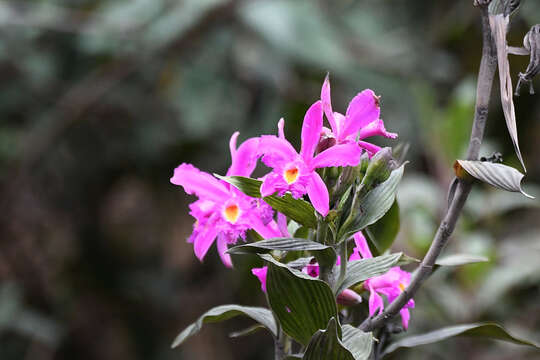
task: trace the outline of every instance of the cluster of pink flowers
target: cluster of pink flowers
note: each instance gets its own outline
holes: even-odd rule
[[[246,140],[237,148],[236,143],[239,133],[234,133],[230,139],[231,165],[226,176],[251,176],[259,160],[273,170],[262,178],[261,193],[263,197],[275,194],[282,196],[288,192],[296,199],[307,195],[316,211],[324,217],[329,213],[329,191],[316,169],[328,167],[355,166],[359,164],[361,155],[364,150],[371,156],[381,149],[377,146],[362,140],[368,137],[379,135],[394,139],[398,134],[387,132],[380,117],[379,99],[372,90],[365,90],[356,95],[349,103],[345,115],[333,111],[330,93],[330,83],[327,76],[322,86],[320,98],[306,112],[303,123],[301,137],[301,148],[299,153],[286,139],[284,133],[284,119],[278,121],[278,135],[264,135]],[[252,229],[266,239],[288,235],[286,228],[286,218],[281,214],[277,214],[261,199],[249,197],[228,183],[198,169],[192,165],[184,163],[177,167],[170,182],[183,187],[186,193],[196,195],[199,199],[190,205],[190,214],[196,219],[189,242],[193,243],[196,256],[202,260],[216,239],[219,254],[225,266],[232,267],[230,256],[226,253],[228,245],[234,244],[240,239],[245,240],[247,230]],[[388,274],[367,280],[364,285],[371,293],[369,304],[371,314],[382,310],[383,304],[380,294],[385,295],[391,303],[400,289],[409,283],[410,274],[394,267]],[[360,233],[355,238],[357,246],[348,261],[353,261],[372,256]],[[261,281],[263,290],[265,290],[266,268],[259,268],[252,271]],[[318,266],[314,264],[303,270],[312,276],[318,277]],[[356,293],[348,290],[341,296],[350,300],[360,300]],[[408,309],[403,309],[402,314],[404,326],[408,325]],[[331,128],[323,127],[323,115],[327,120]]]

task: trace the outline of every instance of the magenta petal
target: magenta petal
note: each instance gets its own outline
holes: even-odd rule
[[[355,143],[346,143],[333,146],[327,149],[315,157],[312,164],[313,168],[329,167],[346,166],[356,166],[360,161],[362,151],[360,147]]]
[[[253,229],[258,233],[264,238],[267,239],[272,238],[276,238],[282,236],[277,226],[272,226],[271,223],[264,225],[261,219],[255,215],[250,218],[249,225]]]
[[[377,294],[377,293],[374,289],[370,288],[369,307],[369,312],[370,316],[373,316],[378,309],[379,313],[383,311],[384,305],[383,301],[380,295]]]
[[[368,245],[368,244],[362,232],[358,232],[354,234],[354,239],[356,247],[356,248],[360,253],[363,258],[371,258],[373,257]]]
[[[209,174],[202,172],[191,164],[183,163],[174,170],[174,175],[170,180],[173,184],[182,186],[187,194],[194,194],[202,198],[212,199],[213,201],[227,199],[229,195],[226,187],[215,178]]]
[[[281,236],[286,237],[291,237],[291,234],[289,233],[287,221],[287,217],[283,214],[279,212],[277,214],[277,221],[278,227],[281,233]]]
[[[323,114],[321,101],[317,101],[307,111],[304,119],[301,136],[302,145],[300,154],[306,163],[309,164],[312,159],[320,138],[322,130]]]
[[[263,197],[269,196],[272,195],[278,190],[279,186],[283,181],[281,176],[273,172],[269,174],[268,174],[264,177],[263,182],[260,189],[261,195]]]
[[[363,141],[358,141],[358,144],[361,148],[366,149],[370,157],[377,153],[381,149],[379,146]]]
[[[227,241],[225,237],[223,236],[218,236],[217,242],[217,246],[218,252],[224,265],[227,267],[231,268],[233,267],[231,257],[227,252],[226,254],[227,248]]]
[[[270,167],[277,167],[282,162],[287,162],[292,161],[297,158],[298,154],[294,148],[287,140],[271,135],[263,135],[260,139],[259,145],[260,153],[264,154],[263,162]]]
[[[281,118],[278,122],[278,137],[285,140],[284,127],[284,118]]]
[[[324,81],[323,85],[321,89],[321,96],[322,106],[325,114],[334,134],[337,134],[339,130],[335,120],[331,102],[331,96],[329,76],[327,75]]]
[[[230,139],[229,143],[229,147],[231,155],[231,162],[235,157],[235,156],[237,145],[237,139],[240,134],[241,133],[237,131],[235,132],[234,132]]]
[[[327,216],[329,209],[329,194],[325,184],[319,175],[315,171],[311,175],[307,188],[307,192],[313,206],[322,216]]]
[[[242,176],[249,177],[255,168],[257,164],[258,155],[259,147],[259,138],[250,138],[241,144],[241,145],[235,152],[232,159],[232,163],[227,173],[227,176]]]
[[[266,292],[266,285],[267,273],[268,269],[267,266],[263,266],[265,267],[257,268],[252,268],[251,272],[254,275],[258,278],[261,284],[261,288],[263,292]]]
[[[218,229],[214,226],[207,226],[202,230],[194,240],[194,252],[198,259],[202,261],[207,252],[211,246],[218,233]]]
[[[361,128],[378,119],[380,115],[380,110],[377,98],[372,90],[367,89],[356,95],[349,104],[346,114],[347,119],[343,130],[341,136],[340,140],[359,131]]]
[[[384,123],[382,119],[377,119],[361,129],[359,133],[359,139],[362,139],[373,136],[382,136],[393,139],[397,138],[398,134],[389,132],[385,128]]]
[[[410,313],[408,309],[404,308],[403,307],[400,311],[400,314],[402,319],[402,323],[405,330],[409,329],[408,328],[410,317]]]

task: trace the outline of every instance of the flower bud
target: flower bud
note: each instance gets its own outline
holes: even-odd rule
[[[360,186],[360,191],[365,194],[375,187],[379,184],[387,180],[395,166],[395,162],[392,156],[392,152],[391,148],[387,147],[377,152],[372,158],[367,169],[364,177]]]
[[[346,289],[339,294],[338,293],[337,299],[337,303],[341,305],[348,306],[352,306],[360,304],[362,301],[362,297],[354,291],[349,289]]]

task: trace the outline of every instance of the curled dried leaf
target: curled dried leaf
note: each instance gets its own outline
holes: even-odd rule
[[[512,192],[519,192],[529,198],[533,199],[534,197],[524,192],[521,186],[521,182],[524,176],[517,170],[511,167],[501,164],[487,162],[477,161],[457,160],[456,163],[458,166],[462,175],[465,176],[465,173],[474,178],[498,188],[501,189]]]

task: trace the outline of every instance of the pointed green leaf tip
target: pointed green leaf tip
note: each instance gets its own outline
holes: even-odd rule
[[[228,253],[236,254],[266,253],[273,250],[286,251],[319,251],[328,249],[330,247],[325,245],[305,239],[287,238],[277,238],[273,239],[270,239],[259,241],[258,242],[245,244],[233,247],[228,250]]]
[[[315,210],[311,204],[301,199],[295,199],[288,193],[281,197],[273,195],[264,197],[263,200],[275,210],[284,214],[284,215],[300,224],[310,228],[316,228],[317,224],[317,219],[315,214]],[[260,188],[263,182],[250,178],[238,176],[222,176],[215,174],[213,175],[218,178],[234,186],[247,195],[256,198],[261,198]]]
[[[371,333],[365,333],[347,324],[341,328],[336,319],[332,318],[329,322],[325,330],[319,330],[312,338],[308,346],[302,360],[365,360],[369,358],[371,351],[373,341]],[[342,340],[340,340],[339,331],[340,327],[343,334]]]
[[[248,316],[262,325],[271,332],[273,336],[277,336],[277,326],[271,311],[265,308],[240,306],[232,304],[234,305],[224,305],[216,307],[203,314],[196,322],[191,324],[178,335],[171,346],[172,349],[182,344],[186,340],[200,331],[204,323],[211,323],[220,322],[241,315]]]
[[[517,344],[531,346],[540,349],[539,345],[529,341],[518,338],[512,335],[499,325],[494,323],[474,323],[445,327],[434,331],[419,335],[405,337],[391,344],[384,352],[385,355],[390,353],[402,347],[409,348],[441,341],[456,336],[464,336],[477,337],[500,340]]]
[[[333,293],[329,286],[325,282],[312,277],[277,261],[269,255],[265,254],[258,255],[268,263],[267,287],[268,297],[270,305],[282,327],[284,332],[302,344],[307,345],[315,332],[326,327],[330,319],[337,316],[337,307]]]
[[[488,258],[483,256],[471,254],[459,254],[455,253],[457,254],[452,254],[438,259],[435,264],[439,266],[458,266],[476,263],[484,262],[488,262],[489,260]]]
[[[524,176],[524,175],[514,168],[502,164],[480,161],[457,160],[457,162],[468,174],[477,179],[500,189],[512,192],[518,192],[529,198],[534,199],[532,196],[524,192],[521,186],[521,182]]]

